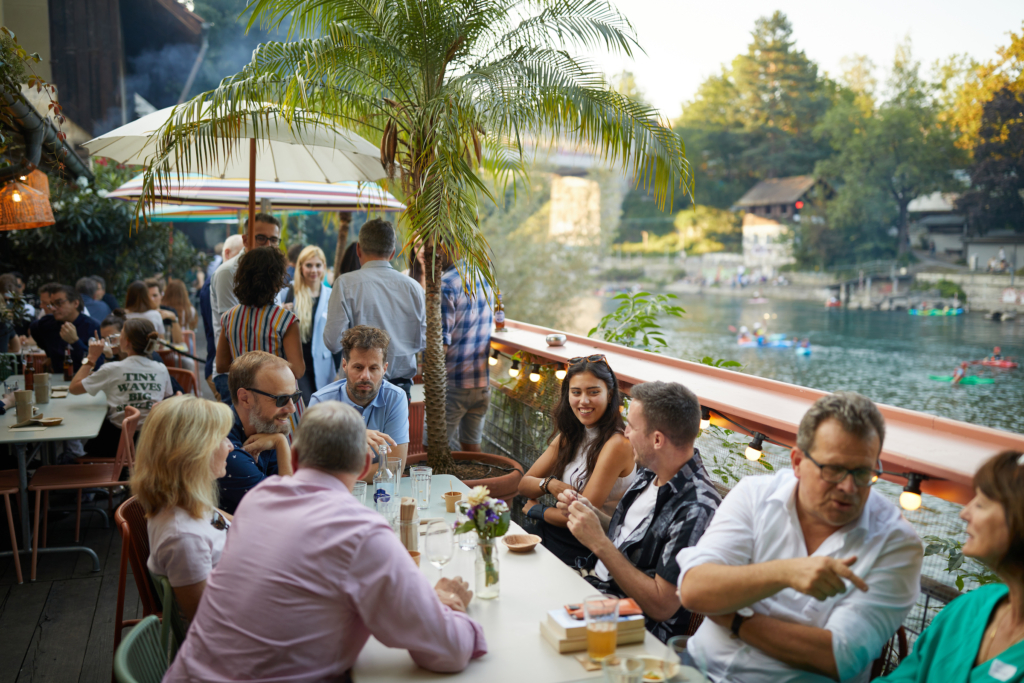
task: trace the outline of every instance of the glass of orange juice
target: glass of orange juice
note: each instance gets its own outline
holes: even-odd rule
[[[588,654],[592,661],[599,662],[614,654],[616,649],[619,606],[619,600],[616,596],[604,595],[594,595],[586,598],[583,602],[587,636]]]

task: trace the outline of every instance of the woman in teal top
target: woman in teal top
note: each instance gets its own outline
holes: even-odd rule
[[[1024,683],[1024,530],[1024,454],[1008,451],[993,457],[980,468],[974,478],[975,497],[959,515],[967,522],[968,540],[963,547],[964,555],[977,559],[993,569],[1004,583],[982,586],[956,599],[944,608],[917,640],[911,653],[891,675],[879,680],[891,683]]]

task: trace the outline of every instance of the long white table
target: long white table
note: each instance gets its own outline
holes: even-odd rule
[[[13,430],[9,428],[17,423],[16,408],[12,406],[0,419],[0,445],[8,445],[15,451],[18,463],[20,498],[20,518],[22,533],[22,542],[19,549],[21,554],[31,553],[32,548],[29,518],[29,504],[27,472],[28,452],[30,448],[46,449],[54,442],[70,440],[87,440],[97,436],[107,413],[107,405],[105,393],[101,391],[95,396],[85,394],[74,396],[69,393],[65,398],[51,398],[48,403],[36,405],[44,417],[62,417],[63,421],[59,426],[47,427],[40,431]],[[101,571],[97,554],[88,547],[75,545],[39,548],[38,553],[83,552],[90,556],[93,562],[93,571]],[[61,374],[50,374],[51,387],[71,385]],[[13,375],[6,380],[9,386],[16,382],[19,388],[25,388],[23,375]],[[0,552],[0,557],[13,555],[12,551]]]
[[[435,674],[417,666],[406,651],[389,648],[371,637],[355,664],[352,677],[361,683],[365,681],[432,680],[438,679],[483,681],[494,683],[527,681],[531,683],[562,683],[587,679],[600,679],[601,671],[586,672],[573,654],[560,655],[540,634],[539,625],[549,611],[570,602],[578,602],[597,591],[541,545],[526,554],[511,553],[499,540],[500,577],[501,595],[493,600],[473,599],[467,613],[483,626],[488,648],[488,654],[471,661],[466,669],[458,674]],[[469,489],[459,480],[449,475],[435,475],[432,480],[430,509],[419,511],[420,517],[441,517],[450,522],[455,522],[455,513],[445,513],[441,493],[451,488],[467,493]],[[474,553],[456,548],[454,560],[443,569],[446,577],[462,576],[475,592]],[[647,631],[644,643],[617,648],[620,654],[662,654],[665,646]],[[433,585],[440,577],[439,571],[423,557],[421,569]],[[407,477],[402,480],[401,495],[411,495],[411,480]],[[524,533],[514,522],[508,534]]]

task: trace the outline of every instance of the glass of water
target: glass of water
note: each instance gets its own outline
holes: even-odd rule
[[[465,533],[457,534],[458,545],[461,550],[472,551],[477,547],[477,534],[475,529]],[[461,524],[466,518],[470,505],[467,501],[463,500],[456,503],[458,514],[457,520]]]
[[[446,521],[434,521],[429,524],[426,531],[425,547],[427,558],[440,572],[443,578],[443,567],[452,560],[454,553],[454,535],[451,527]]]
[[[430,504],[430,494],[431,486],[432,468],[424,466],[415,466],[410,468],[413,496],[415,497],[417,508],[422,510],[428,508]]]
[[[367,483],[364,481],[357,481],[354,485],[352,493],[360,503],[365,505],[367,487]]]

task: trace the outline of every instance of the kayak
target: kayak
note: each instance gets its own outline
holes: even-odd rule
[[[800,356],[811,356],[811,347],[796,347],[796,354]]]
[[[961,385],[981,385],[994,384],[995,380],[991,378],[972,376],[967,376],[958,383]],[[929,375],[929,379],[942,382],[951,383],[954,377],[950,376],[943,376]]]
[[[765,341],[764,343],[760,343],[756,340],[751,340],[747,341],[737,341],[738,345],[742,348],[792,348],[795,343],[791,340],[783,340]]]
[[[1007,360],[982,360],[976,362],[984,366],[1004,368],[1017,368],[1019,363]]]
[[[921,310],[912,308],[908,310],[910,315],[919,316],[954,316],[961,315],[965,312],[963,308],[952,309],[952,308]]]

